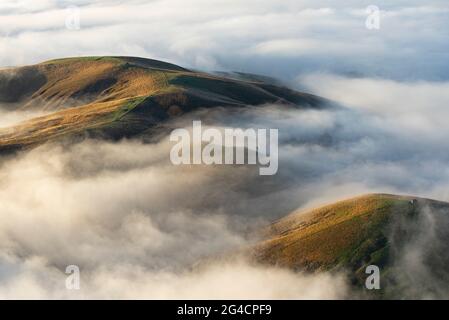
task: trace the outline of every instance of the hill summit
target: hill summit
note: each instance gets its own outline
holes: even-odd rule
[[[389,298],[440,298],[447,295],[449,284],[449,260],[447,256],[449,233],[449,203],[416,197],[385,194],[369,194],[306,210],[299,210],[273,223],[262,231],[262,240],[253,250],[254,258],[260,262],[305,272],[346,272],[355,289],[370,296]],[[381,278],[381,290],[370,291],[365,289],[366,268],[371,265],[379,266]]]

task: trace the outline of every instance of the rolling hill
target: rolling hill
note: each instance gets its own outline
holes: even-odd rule
[[[449,271],[447,254],[449,234],[449,203],[413,197],[379,194],[368,194],[310,210],[295,212],[273,223],[262,232],[263,239],[253,250],[254,257],[259,262],[307,272],[336,271],[346,272],[351,282],[360,293],[387,298],[421,298],[425,294],[438,298],[448,293],[445,289],[449,283]],[[381,290],[367,291],[364,286],[366,277],[365,268],[369,265],[377,265],[381,271]],[[414,260],[410,260],[409,254],[413,254]],[[409,266],[404,261],[410,261]]]
[[[52,60],[35,65],[0,70],[0,107],[10,110],[31,110],[46,111],[46,115],[25,122],[13,127],[0,130],[0,151],[13,151],[63,137],[80,136],[88,136],[117,139],[134,136],[140,134],[170,118],[201,108],[222,107],[239,107],[272,103],[288,105],[294,107],[322,107],[324,100],[312,95],[295,91],[261,79],[253,75],[245,77],[241,74],[238,78],[193,71],[165,62],[141,58],[127,57],[84,57]]]

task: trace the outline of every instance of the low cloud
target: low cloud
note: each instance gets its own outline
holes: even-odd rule
[[[390,126],[390,130],[402,131],[402,135],[417,133],[426,134],[431,138],[441,137],[447,134],[447,126],[444,120],[449,114],[447,106],[449,102],[449,82],[409,81],[396,81],[383,79],[363,78],[351,78],[328,74],[311,74],[306,76],[302,76],[297,79],[298,85],[353,109],[368,112],[377,117],[383,122],[385,127]]]
[[[5,299],[154,299],[220,299],[282,299],[341,299],[347,296],[348,290],[345,279],[341,276],[325,274],[315,275],[306,275],[276,268],[258,266],[242,261],[238,261],[206,265],[199,270],[185,271],[177,273],[161,270],[149,270],[137,265],[125,265],[110,267],[103,266],[93,270],[86,270],[81,269],[80,290],[68,291],[64,286],[67,275],[45,263],[42,259],[34,258],[19,264],[2,260],[0,272],[0,279],[2,283],[0,290],[0,298]]]
[[[147,145],[134,140],[114,143],[89,141],[66,148],[55,145],[43,146],[17,157],[3,160],[0,169],[0,201],[2,209],[0,213],[0,280],[2,284],[0,297],[8,298],[206,298],[259,298],[338,298],[346,295],[345,279],[340,275],[305,275],[271,267],[258,266],[237,258],[227,258],[229,254],[251,244],[247,231],[256,229],[262,219],[267,223],[273,217],[267,211],[258,216],[244,213],[252,201],[246,192],[252,189],[245,186],[258,174],[246,168],[172,166],[168,158],[170,144],[165,139],[160,143]],[[65,268],[69,265],[80,266],[82,291],[65,290]]]
[[[447,4],[445,0],[427,2],[424,7],[420,1],[377,2],[382,11],[380,30],[367,30],[365,26],[367,2],[347,1],[342,6],[331,0],[309,1],[211,1],[197,0],[188,3],[177,0],[155,1],[28,1],[3,1],[0,5],[0,66],[23,65],[66,56],[95,55],[125,55],[149,57],[177,63],[186,67],[210,70],[222,69],[267,74],[337,102],[340,106],[323,110],[292,110],[278,105],[236,111],[219,109],[195,113],[167,126],[189,127],[192,120],[202,118],[210,126],[225,127],[278,128],[280,141],[278,175],[271,177],[259,177],[257,168],[250,166],[172,166],[168,159],[170,145],[165,137],[157,143],[145,144],[139,141],[104,142],[88,141],[71,146],[46,145],[14,157],[0,158],[0,298],[205,298],[205,293],[212,298],[336,298],[349,297],[343,275],[304,275],[276,268],[262,267],[246,261],[214,261],[237,249],[252,244],[251,231],[300,207],[308,207],[368,192],[405,193],[449,201],[447,106],[449,102],[447,55]],[[433,227],[419,232],[402,259],[423,282],[434,286],[440,296],[446,295],[421,259],[434,232]],[[65,266],[79,264],[82,273],[81,292],[70,292],[65,289]],[[3,109],[0,113],[0,128],[10,126],[37,114]],[[80,6],[81,30],[70,30],[65,27],[70,4]],[[429,298],[428,291],[410,294]]]
[[[447,268],[448,260],[447,253],[449,236],[448,232],[449,222],[448,209],[439,207],[435,204],[420,206],[412,217],[402,214],[394,215],[390,235],[390,252],[392,263],[391,269],[384,280],[384,287],[392,294],[404,299],[446,299],[449,295],[448,282],[449,276]]]
[[[193,119],[202,119],[206,125],[218,127],[279,128],[279,170],[276,176],[259,176],[256,166],[210,166],[204,165],[174,166],[169,162],[170,144],[166,136],[156,143],[145,144],[137,140],[116,142],[87,141],[70,146],[45,145],[12,158],[3,158],[0,168],[1,207],[0,222],[1,275],[7,284],[2,294],[6,297],[23,294],[39,297],[133,297],[196,298],[212,290],[218,297],[238,297],[236,290],[254,297],[279,298],[338,298],[349,295],[342,275],[321,274],[312,276],[259,266],[243,261],[214,261],[256,241],[248,235],[260,227],[300,207],[308,207],[367,192],[405,193],[448,200],[442,192],[449,184],[449,173],[445,168],[448,156],[434,140],[434,135],[419,135],[409,139],[409,131],[391,130],[388,124],[378,119],[387,113],[375,114],[366,109],[336,107],[320,110],[301,109],[295,110],[276,105],[259,108],[203,110],[167,124],[168,127],[190,127]],[[81,266],[85,291],[73,294],[62,289],[65,267],[72,264]],[[236,285],[224,286],[226,278],[238,276],[244,279]],[[112,294],[117,287],[128,288],[120,296]],[[260,293],[260,281],[263,277],[267,290]],[[175,289],[183,285],[190,289],[181,290]]]

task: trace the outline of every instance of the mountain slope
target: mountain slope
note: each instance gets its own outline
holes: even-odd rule
[[[3,108],[18,110],[33,110],[46,111],[50,114],[21,124],[15,127],[0,131],[0,150],[14,150],[41,143],[61,136],[93,134],[97,136],[112,138],[129,137],[144,131],[169,118],[201,108],[207,108],[219,106],[230,107],[242,107],[248,105],[260,105],[270,103],[284,104],[296,107],[321,107],[325,102],[318,97],[261,81],[237,79],[191,71],[175,65],[156,60],[128,57],[86,57],[54,60],[31,66],[0,70],[0,103]]]
[[[282,266],[297,270],[312,272],[323,271],[347,271],[353,284],[363,292],[366,277],[365,270],[367,265],[376,265],[380,268],[384,287],[380,292],[371,292],[379,295],[406,297],[405,290],[413,297],[410,288],[420,280],[420,274],[414,274],[414,279],[405,281],[403,272],[404,268],[401,264],[410,250],[421,255],[419,263],[423,263],[421,270],[425,270],[424,284],[420,284],[422,291],[425,284],[431,286],[428,290],[434,294],[436,290],[427,278],[444,274],[444,281],[440,278],[441,284],[449,284],[449,271],[447,254],[442,256],[440,251],[448,250],[449,226],[449,203],[420,198],[382,194],[372,194],[342,201],[315,209],[296,212],[274,223],[263,231],[264,240],[255,247],[254,256],[260,262]],[[438,232],[427,228],[430,221],[437,221],[440,228]],[[421,245],[432,231],[433,240],[428,242],[428,247]]]

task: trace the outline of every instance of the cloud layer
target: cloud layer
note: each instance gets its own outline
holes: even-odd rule
[[[267,222],[275,216],[261,196],[267,191],[254,185],[258,171],[248,168],[172,166],[168,159],[170,144],[165,140],[159,144],[145,145],[139,142],[106,143],[102,142],[85,142],[66,149],[59,146],[43,146],[19,157],[3,161],[0,170],[0,181],[2,209],[0,213],[0,280],[3,284],[0,293],[1,298],[203,298],[337,298],[346,295],[344,277],[324,274],[315,276],[303,275],[280,269],[257,266],[238,258],[226,258],[230,253],[252,243],[247,231],[256,230],[261,221]],[[75,264],[81,268],[82,291],[65,290],[65,267]],[[266,206],[264,211],[254,212]],[[242,281],[228,281],[238,278]]]
[[[432,0],[424,5],[421,1],[379,1],[375,3],[381,10],[380,30],[369,30],[364,26],[367,18],[366,7],[374,3],[365,1],[346,1],[344,5],[336,1],[291,0],[280,3],[276,1],[213,1],[195,0],[188,3],[178,0],[144,1],[72,1],[40,0],[36,1],[3,1],[0,5],[0,66],[27,64],[65,56],[92,55],[123,55],[142,56],[171,61],[189,67],[214,70],[219,69],[263,73],[289,80],[301,73],[321,71],[333,73],[407,79],[447,80],[448,31],[447,18],[449,9],[445,1]],[[80,30],[66,29],[66,21],[71,21],[73,12],[66,9],[74,5],[80,8]]]
[[[447,143],[437,138],[438,128],[426,135],[410,136],[407,122],[398,121],[393,129],[388,121],[381,120],[389,114],[380,110],[376,113],[363,109],[334,108],[325,110],[293,110],[280,106],[267,106],[263,108],[249,108],[240,111],[221,109],[197,112],[168,126],[191,127],[191,120],[201,118],[205,123],[220,128],[231,126],[243,128],[280,128],[279,171],[276,176],[259,176],[257,167],[250,166],[174,166],[169,162],[170,144],[166,137],[157,143],[145,144],[138,141],[124,141],[116,143],[88,141],[69,147],[46,145],[14,158],[3,158],[0,168],[0,201],[2,208],[0,215],[0,276],[6,286],[0,293],[5,297],[101,297],[124,298],[140,297],[157,298],[198,298],[210,293],[215,297],[239,297],[238,293],[263,298],[341,298],[349,295],[343,275],[320,274],[315,276],[297,274],[281,269],[262,267],[237,259],[214,260],[252,243],[251,232],[299,207],[311,206],[367,192],[405,193],[448,200],[447,188],[449,181]],[[79,292],[65,291],[65,266],[73,264],[81,267],[84,290]],[[226,280],[237,276],[243,280],[237,283]],[[262,278],[265,291],[259,291]],[[419,113],[419,107],[415,105],[412,109]],[[128,288],[116,293],[118,288]]]

